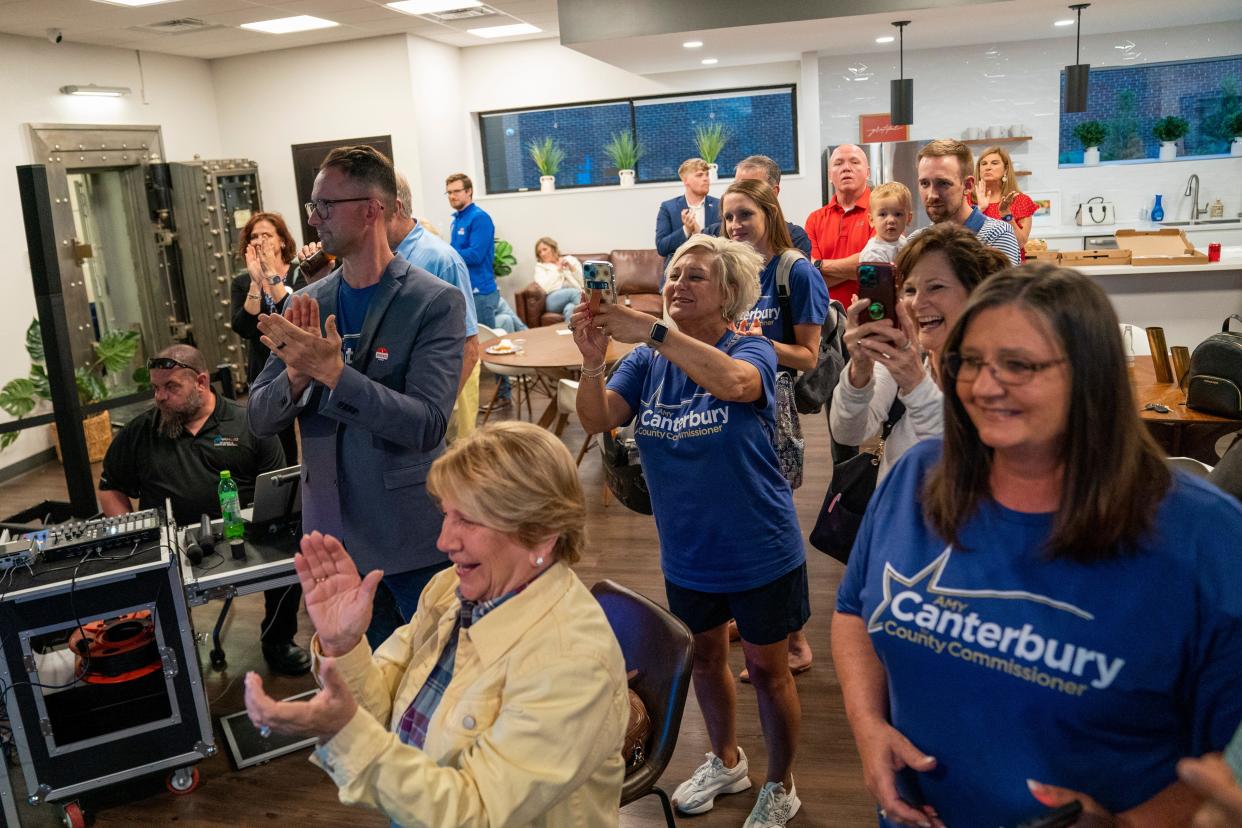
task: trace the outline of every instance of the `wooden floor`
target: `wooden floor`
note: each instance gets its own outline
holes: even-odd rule
[[[202,783],[192,795],[177,797],[164,791],[161,782],[118,791],[119,800],[92,809],[89,795],[83,800],[98,826],[127,826],[175,823],[196,826],[272,825],[327,826],[331,825],[384,826],[387,820],[374,812],[341,805],[329,777],[307,762],[305,751],[238,772],[231,769],[218,723],[215,737],[221,753],[199,765]],[[796,679],[804,718],[794,777],[803,806],[793,826],[874,826],[876,814],[861,780],[861,772],[845,718],[828,645],[829,622],[842,566],[808,547],[812,616],[807,630],[816,654],[813,668]],[[597,454],[590,452],[580,468],[588,496],[591,528],[589,550],[575,570],[586,585],[610,577],[665,604],[653,519],[632,513],[610,498],[607,507],[602,502],[602,475]],[[287,696],[314,687],[312,678],[269,678],[258,646],[257,629],[263,611],[260,594],[237,599],[225,639],[229,667],[218,673],[210,670],[207,657],[210,644],[198,646],[213,719],[242,709],[241,677],[251,668],[262,674],[272,695]],[[678,818],[679,824],[695,828],[738,827],[745,820],[764,775],[765,755],[752,688],[739,683],[739,739],[749,758],[755,787],[745,793],[717,798],[715,809],[703,816]],[[804,535],[810,528],[827,484],[828,455],[826,423],[822,415],[803,417],[808,447],[808,466],[803,487],[794,494]],[[0,486],[0,515],[11,514],[47,498],[66,498],[61,468],[54,463]],[[675,755],[661,783],[668,792],[690,774],[710,748],[695,699],[691,691]],[[651,797],[624,809],[620,824],[626,828],[664,825],[657,799]],[[23,825],[60,825],[58,808],[22,806]],[[208,634],[220,605],[211,604],[194,609],[195,628]],[[575,453],[582,442],[583,433],[572,418],[562,438]],[[298,640],[304,643],[310,637],[310,626],[303,610]],[[735,673],[743,666],[741,649],[733,647]],[[704,499],[711,498],[711,483],[704,482]],[[546,401],[535,398],[536,417]]]

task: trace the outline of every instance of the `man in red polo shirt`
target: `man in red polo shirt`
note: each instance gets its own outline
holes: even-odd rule
[[[870,190],[868,186],[869,166],[867,157],[859,146],[848,144],[836,147],[829,159],[829,179],[834,189],[834,195],[826,205],[808,215],[805,228],[812,242],[812,259],[827,283],[831,297],[847,308],[858,287],[856,273],[858,255],[874,232],[868,220]]]

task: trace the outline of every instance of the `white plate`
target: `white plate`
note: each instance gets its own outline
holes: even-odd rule
[[[490,355],[513,355],[519,353],[524,349],[515,347],[514,348],[504,349],[497,345],[493,345],[485,349],[485,352]]]

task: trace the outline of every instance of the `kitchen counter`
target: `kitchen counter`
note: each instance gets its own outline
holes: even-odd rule
[[[1170,228],[1180,229],[1188,233],[1202,233],[1214,231],[1233,231],[1242,230],[1242,220],[1235,220],[1222,223],[1207,223],[1201,222],[1193,226],[1183,224],[1157,223],[1133,221],[1121,221],[1114,225],[1033,225],[1030,237],[1045,239],[1070,238],[1088,236],[1104,236],[1113,235],[1117,229],[1135,229],[1149,231]]]
[[[1222,261],[1215,263],[1193,264],[1145,265],[1081,266],[1075,268],[1086,275],[1095,276],[1106,276],[1174,274],[1191,275],[1198,273],[1242,271],[1242,255],[1225,256],[1222,250]]]

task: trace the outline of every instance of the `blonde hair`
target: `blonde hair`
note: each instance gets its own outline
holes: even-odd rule
[[[533,424],[519,421],[489,423],[464,439],[457,440],[433,464],[427,478],[427,491],[438,500],[451,499],[470,519],[512,538],[529,550],[555,536],[553,558],[573,565],[579,560],[586,544],[586,516],[585,501],[575,462],[565,445],[552,433]]]
[[[870,196],[870,203],[873,209],[877,200],[886,198],[897,199],[903,210],[908,213],[912,212],[913,204],[911,191],[903,183],[894,181],[882,184],[872,190]]]
[[[670,276],[678,260],[694,249],[706,249],[716,257],[714,270],[722,297],[721,315],[726,322],[734,322],[753,307],[760,295],[760,274],[764,265],[763,257],[748,244],[699,233],[692,236],[675,251],[665,271],[666,279]]]
[[[678,169],[678,174],[679,178],[684,178],[687,172],[709,171],[709,164],[701,158],[694,157],[686,160],[682,163]]]
[[[917,156],[918,160],[930,157],[956,157],[959,163],[961,180],[965,182],[966,178],[974,174],[974,160],[970,148],[965,144],[955,139],[938,139],[932,141],[920,149]]]
[[[999,203],[1002,210],[1007,208],[1017,194],[1021,192],[1010,156],[1006,150],[999,146],[991,146],[981,152],[975,166],[976,182],[982,181],[981,166],[983,159],[992,154],[998,155],[1002,161],[1004,170],[1000,184],[1000,199]]]
[[[549,247],[558,258],[561,256],[558,243],[550,237],[545,236],[538,239],[535,244],[534,249],[536,262],[539,262],[538,249],[540,245],[545,245]]]

